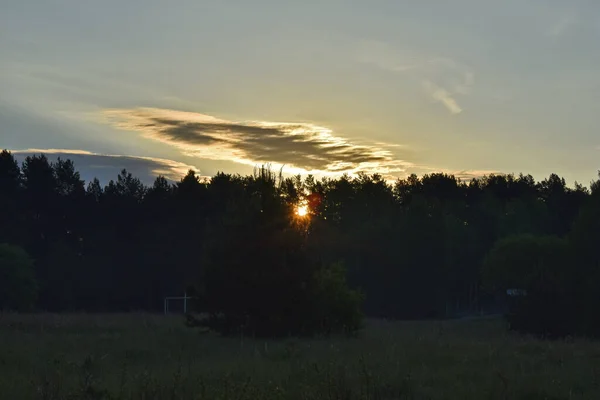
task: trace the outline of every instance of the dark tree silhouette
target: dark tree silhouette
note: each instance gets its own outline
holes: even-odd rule
[[[28,156],[20,166],[9,151],[0,152],[0,242],[22,248],[35,260],[33,267],[39,293],[36,309],[56,311],[93,311],[162,310],[162,297],[195,289],[202,323],[224,333],[244,331],[259,335],[303,334],[357,329],[361,315],[390,318],[444,318],[484,312],[499,312],[506,309],[506,290],[516,285],[528,291],[527,300],[510,313],[533,323],[519,328],[543,334],[600,334],[600,318],[595,317],[600,300],[596,287],[600,284],[600,257],[596,247],[600,237],[600,179],[591,182],[590,190],[577,183],[572,189],[555,173],[537,183],[530,175],[491,175],[465,182],[449,174],[411,175],[391,183],[378,175],[343,176],[338,179],[293,176],[285,177],[263,166],[248,177],[221,173],[204,181],[192,170],[176,183],[159,176],[149,188],[125,169],[104,187],[96,178],[85,185],[72,161],[59,159],[53,164],[43,155]],[[307,207],[307,215],[302,217],[295,212],[298,206]]]
[[[33,261],[27,253],[19,247],[6,244],[0,244],[0,310],[25,311],[32,309],[35,303],[37,295],[37,285],[33,268]]]

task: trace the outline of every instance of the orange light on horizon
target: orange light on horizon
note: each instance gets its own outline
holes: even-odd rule
[[[300,217],[306,217],[308,214],[308,206],[306,205],[301,205],[296,208],[296,215]]]

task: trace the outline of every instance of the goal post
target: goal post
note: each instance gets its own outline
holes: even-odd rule
[[[186,291],[183,296],[170,296],[164,297],[164,313],[165,315],[169,314],[170,310],[170,303],[173,302],[182,302],[183,304],[183,314],[187,314],[190,301],[196,299],[195,297],[187,295]]]

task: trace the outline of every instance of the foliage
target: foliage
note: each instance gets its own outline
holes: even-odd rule
[[[323,266],[316,271],[313,277],[313,289],[309,294],[308,300],[312,306],[307,316],[307,320],[317,325],[312,330],[329,334],[342,332],[349,333],[354,333],[363,327],[363,317],[361,308],[363,300],[363,294],[348,287],[346,280],[346,271],[341,263],[335,263],[328,266]]]
[[[483,271],[484,281],[489,289],[496,290],[509,288],[524,289],[528,295],[513,300],[509,321],[512,328],[522,331],[547,336],[564,336],[573,334],[591,336],[600,336],[600,318],[597,312],[600,302],[597,288],[600,283],[600,259],[596,244],[600,238],[600,204],[596,194],[585,197],[568,235],[563,238],[548,236],[521,235],[504,238],[498,241],[487,256]],[[585,192],[579,189],[580,194]]]
[[[33,266],[33,261],[25,251],[18,247],[5,244],[0,244],[0,310],[25,311],[31,309],[35,303],[37,292],[37,286]]]
[[[306,234],[303,224],[297,224],[292,217],[293,213],[285,199],[279,195],[275,176],[266,168],[262,168],[244,182],[236,178],[238,188],[227,200],[227,206],[221,219],[209,224],[210,240],[205,243],[204,272],[200,280],[200,308],[196,311],[208,314],[207,320],[196,322],[226,335],[243,333],[254,336],[308,335],[322,332],[353,331],[360,327],[360,299],[347,286],[342,271],[338,267],[317,269],[317,264],[306,249]]]
[[[551,236],[518,235],[505,238],[498,241],[487,256],[483,270],[484,280],[490,289],[516,289],[521,292],[509,299],[512,303],[509,320],[512,329],[549,336],[564,336],[577,330],[577,325],[575,296],[577,292],[570,270],[564,267],[571,261],[570,249],[567,240]]]
[[[191,286],[198,286],[202,308],[214,322],[228,316],[232,332],[248,326],[246,319],[253,314],[250,330],[258,334],[260,324],[268,332],[284,335],[309,329],[298,325],[313,326],[314,299],[320,296],[318,281],[326,278],[339,283],[339,302],[354,316],[355,293],[364,293],[361,311],[368,317],[411,319],[456,317],[461,315],[503,312],[503,303],[495,295],[516,284],[570,297],[563,307],[582,311],[572,314],[578,322],[569,325],[573,332],[600,332],[592,307],[600,304],[600,297],[593,288],[600,283],[600,256],[596,248],[600,234],[600,180],[591,183],[589,190],[576,183],[572,189],[555,173],[538,182],[530,175],[492,174],[466,182],[445,173],[407,176],[392,182],[377,174],[329,178],[285,176],[260,167],[250,177],[220,173],[205,181],[192,170],[177,183],[159,176],[150,188],[126,170],[105,185],[97,180],[85,184],[70,160],[49,161],[44,155],[28,156],[20,166],[9,151],[0,152],[0,241],[23,247],[35,260],[35,275],[40,287],[37,308],[50,311],[162,311],[164,296],[180,295]],[[299,204],[308,207],[308,215],[301,219],[293,212]],[[540,300],[540,306],[549,314],[560,305]],[[346,284],[333,278],[342,276],[335,265],[339,262],[344,265]],[[319,301],[332,310],[337,308],[334,296]],[[306,317],[298,318],[285,318],[286,309]],[[55,277],[71,276],[69,284]]]
[[[600,307],[600,293],[597,289],[600,285],[600,252],[598,246],[600,242],[600,192],[595,192],[582,208],[574,223],[568,238],[573,250],[573,258],[570,274],[575,286],[577,313],[580,331],[585,334],[596,336],[600,336],[600,315],[598,311]]]
[[[518,289],[529,291],[542,284],[546,290],[559,294],[565,287],[569,272],[564,266],[570,261],[568,244],[566,240],[551,236],[536,236],[528,234],[507,237],[499,240],[494,245],[487,256],[482,270],[484,283],[489,289],[495,290]]]

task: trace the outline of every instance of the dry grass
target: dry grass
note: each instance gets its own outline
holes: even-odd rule
[[[383,399],[600,399],[600,344],[583,340],[548,342],[506,334],[502,322],[496,320],[429,322],[391,322],[371,321],[358,338],[325,338],[309,340],[254,341],[249,338],[224,339],[185,328],[181,317],[140,314],[121,315],[0,315],[0,399],[325,399],[330,400]]]

